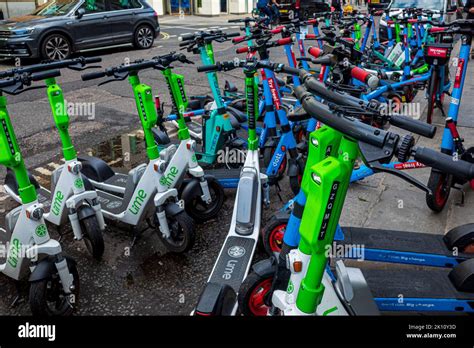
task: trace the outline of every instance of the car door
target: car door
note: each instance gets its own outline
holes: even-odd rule
[[[106,0],[85,0],[76,12],[80,9],[84,10],[84,15],[80,18],[75,17],[72,27],[74,34],[76,46],[78,49],[82,49],[96,47],[106,44],[111,43],[113,39],[108,27],[108,14]]]
[[[142,7],[138,0],[108,0],[109,11],[108,26],[110,31],[114,38],[114,43],[120,43],[131,42],[132,38],[133,38],[134,22],[138,16],[138,12]]]

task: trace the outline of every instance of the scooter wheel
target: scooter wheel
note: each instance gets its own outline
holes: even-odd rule
[[[278,257],[282,247],[283,243],[283,238],[288,222],[288,218],[282,217],[273,216],[264,227],[262,230],[262,239],[264,248],[268,255]]]
[[[194,245],[195,239],[194,221],[185,212],[181,212],[174,216],[168,216],[167,219],[170,230],[170,237],[166,238],[161,232],[157,226],[157,231],[156,231],[161,241],[164,245],[170,252],[177,253],[182,253],[188,251]]]
[[[195,221],[199,223],[203,223],[216,217],[220,211],[222,207],[224,202],[225,196],[224,190],[221,184],[217,180],[208,181],[208,186],[212,200],[211,204],[207,204],[201,199],[200,193],[193,197],[191,201],[186,203],[185,207],[188,215]]]
[[[99,260],[102,258],[104,251],[104,242],[102,232],[100,228],[96,216],[92,216],[87,218],[80,220],[80,225],[84,235],[83,239],[87,249],[94,259]]]
[[[426,194],[426,202],[429,208],[435,212],[441,212],[446,204],[450,193],[451,187],[451,180],[450,175],[432,169],[427,186],[430,188],[433,193],[432,195]]]
[[[73,281],[74,289],[71,295],[68,296],[74,300],[68,300],[65,294],[58,274],[56,273],[50,278],[34,282],[31,283],[29,293],[29,304],[33,316],[71,316],[76,309],[79,302],[79,296],[80,286],[79,275],[76,266],[73,264],[68,264],[69,270],[73,277]]]
[[[264,301],[271,288],[273,280],[273,274],[261,276],[251,271],[241,285],[238,296],[238,302],[240,313],[245,316],[266,316],[269,308]]]

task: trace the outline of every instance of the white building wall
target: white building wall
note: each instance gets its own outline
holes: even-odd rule
[[[9,2],[1,1],[0,4],[0,8],[2,9],[4,16],[4,18],[9,18],[19,16],[23,16],[23,15],[31,13],[36,8],[35,3],[34,1]]]
[[[232,14],[240,14],[251,13],[253,8],[253,0],[229,0],[229,12]]]
[[[216,16],[220,14],[220,0],[202,0],[201,3],[202,7],[198,7],[198,1],[194,0],[195,4],[195,14],[199,15],[212,16]]]

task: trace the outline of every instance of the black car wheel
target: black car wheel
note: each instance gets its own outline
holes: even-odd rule
[[[42,58],[50,60],[63,60],[69,58],[72,52],[71,42],[63,35],[59,34],[53,34],[46,37],[43,42],[41,48],[41,52]]]
[[[146,25],[141,25],[136,29],[134,37],[134,44],[136,48],[141,49],[146,49],[150,48],[153,44],[154,40],[154,34],[153,30],[150,26]]]

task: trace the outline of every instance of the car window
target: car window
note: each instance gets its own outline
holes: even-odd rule
[[[137,8],[141,8],[142,6],[139,2],[138,0],[111,0],[109,1],[110,5],[110,10],[113,11],[120,10]]]
[[[81,6],[80,8],[82,8],[85,10],[85,14],[103,12],[107,11],[106,10],[105,0],[86,0]]]

